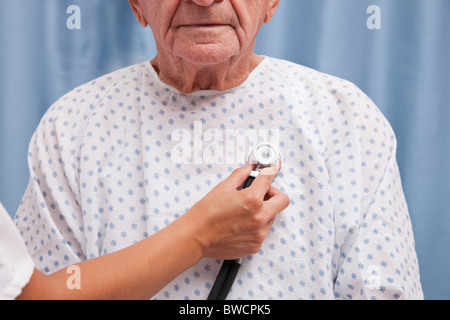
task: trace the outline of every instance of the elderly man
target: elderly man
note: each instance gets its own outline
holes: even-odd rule
[[[351,83],[289,62],[256,55],[253,51],[256,36],[262,24],[271,21],[280,0],[130,0],[131,7],[141,25],[152,28],[158,51],[154,60],[117,71],[77,88],[57,101],[45,115],[30,144],[29,159],[31,181],[16,216],[16,222],[39,269],[49,274],[69,265],[110,253],[150,239],[157,239],[140,256],[150,255],[145,266],[156,299],[206,299],[215,281],[223,260],[244,257],[228,299],[419,299],[423,298],[411,224],[396,161],[396,140],[391,127],[370,99]],[[265,139],[276,143],[284,156],[284,168],[272,183],[273,175],[259,175],[250,188],[241,190],[241,185],[252,169],[242,157],[250,147]],[[132,271],[120,277],[133,277]]]

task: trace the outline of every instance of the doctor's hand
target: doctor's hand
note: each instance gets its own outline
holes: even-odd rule
[[[203,257],[224,260],[236,259],[257,253],[260,249],[277,215],[287,208],[290,202],[287,195],[271,185],[275,176],[263,172],[258,175],[249,188],[239,190],[252,171],[252,165],[247,165],[236,170],[225,180],[218,185],[208,194],[191,208],[185,216],[198,228],[197,237],[203,248]]]

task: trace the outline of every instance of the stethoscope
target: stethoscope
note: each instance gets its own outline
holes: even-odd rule
[[[242,189],[248,188],[263,169],[268,169],[267,174],[276,175],[281,169],[283,165],[283,159],[280,153],[276,146],[266,141],[255,146],[249,153],[246,160],[248,164],[257,165],[251,173],[243,185]],[[208,300],[225,300],[233,284],[239,269],[242,264],[243,258],[235,260],[226,260],[224,261],[214,284],[208,297]]]

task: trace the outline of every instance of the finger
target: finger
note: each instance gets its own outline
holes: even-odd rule
[[[271,187],[266,194],[264,200],[266,201],[270,199],[275,196],[279,195],[280,193],[284,193],[281,190],[273,186],[271,186]]]
[[[271,185],[275,177],[275,175],[271,175],[265,174],[260,173],[254,180],[251,186],[250,187],[251,191],[256,193],[257,197],[259,197],[263,199],[271,187]]]
[[[288,196],[280,190],[274,187],[271,187],[267,193],[266,200],[265,199],[264,204],[266,210],[273,218],[287,208],[290,204],[290,200]]]
[[[234,170],[231,174],[224,182],[229,183],[232,187],[237,188],[238,188],[243,185],[246,180],[249,176],[252,170],[253,166],[248,164],[246,165]]]

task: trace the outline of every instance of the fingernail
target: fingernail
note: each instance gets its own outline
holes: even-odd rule
[[[264,168],[260,173],[260,174],[269,176],[273,176],[277,175],[278,171],[279,171],[277,167],[278,166],[272,166],[270,167]]]

